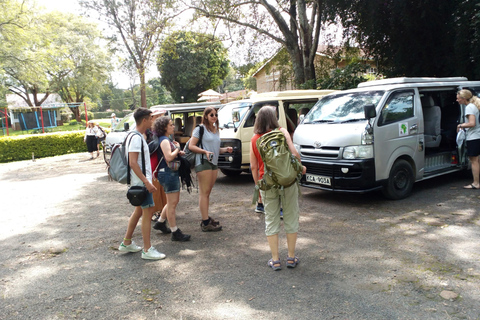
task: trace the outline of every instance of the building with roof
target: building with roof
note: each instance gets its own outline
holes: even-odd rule
[[[278,61],[284,61],[287,56],[285,49],[281,49],[269,59],[252,75],[257,81],[257,93],[276,91],[291,90],[295,89],[293,72],[289,66]],[[319,73],[323,73],[331,71],[337,68],[344,68],[351,60],[344,52],[344,47],[320,45],[317,49],[315,60],[314,62],[316,71],[318,77]],[[371,65],[367,73],[372,74],[377,74],[377,62],[368,58],[363,51],[357,48],[352,48],[358,52],[358,58],[366,64]]]

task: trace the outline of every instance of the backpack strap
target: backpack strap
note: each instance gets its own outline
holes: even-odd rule
[[[142,142],[141,147],[142,166],[142,172],[145,177],[146,174],[145,161],[144,148],[143,141],[140,142]],[[131,180],[130,175],[129,155],[129,151],[128,149],[127,164],[127,185],[130,185]],[[129,143],[128,144],[129,147],[132,139],[133,139],[133,135],[139,135],[142,139],[142,136],[138,133],[133,133]],[[130,134],[126,137],[125,141],[126,141],[128,137]]]

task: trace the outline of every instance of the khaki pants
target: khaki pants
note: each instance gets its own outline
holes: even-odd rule
[[[279,233],[281,221],[280,216],[280,209],[283,208],[283,216],[284,228],[286,233],[297,233],[299,228],[299,208],[298,201],[299,187],[297,183],[296,183],[289,187],[282,189],[273,188],[265,191],[260,190],[260,192],[264,206],[265,212],[265,222],[266,226],[265,230],[266,236],[274,235]]]

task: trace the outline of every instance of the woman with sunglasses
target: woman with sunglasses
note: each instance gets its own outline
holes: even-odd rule
[[[214,107],[207,107],[204,111],[201,124],[204,127],[201,145],[197,145],[200,138],[200,127],[196,127],[193,132],[191,140],[189,144],[189,149],[193,152],[197,154],[195,165],[195,169],[199,183],[199,205],[202,218],[201,226],[201,230],[205,232],[216,231],[221,231],[222,227],[219,223],[209,216],[209,197],[217,178],[218,170],[218,158],[220,153],[233,152],[233,147],[220,148],[219,125],[217,111]]]

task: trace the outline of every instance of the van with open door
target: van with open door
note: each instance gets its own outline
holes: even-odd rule
[[[222,105],[218,101],[216,102],[190,103],[186,103],[159,105],[155,105],[149,108],[153,111],[159,109],[166,111],[166,115],[171,117],[175,126],[175,140],[179,142],[182,148],[189,139],[190,139],[192,132],[196,125],[200,124],[205,107],[212,107],[219,109]],[[112,149],[115,144],[122,143],[129,132],[135,129],[136,125],[132,112],[123,118],[107,136],[104,142],[104,158],[106,163],[109,164],[109,156]]]
[[[226,175],[232,176],[250,170],[250,142],[253,135],[253,129],[257,113],[264,106],[271,106],[276,108],[279,124],[293,134],[298,124],[313,106],[317,103],[319,99],[330,93],[335,92],[335,90],[289,90],[257,94],[249,99],[235,101],[225,105],[218,111],[221,143],[221,147],[231,146],[233,149],[233,153],[228,153],[220,154],[218,162],[219,169]]]
[[[293,138],[294,144],[301,156],[302,164],[306,166],[307,172],[301,182],[302,186],[324,190],[346,192],[365,192],[381,189],[386,197],[392,199],[402,199],[409,195],[415,182],[466,169],[469,165],[464,145],[456,146],[457,125],[465,121],[465,106],[456,103],[456,93],[461,89],[470,89],[476,96],[480,91],[480,81],[469,81],[461,76],[453,78],[396,78],[360,83],[357,88],[333,93],[320,100],[309,112],[296,130]]]

